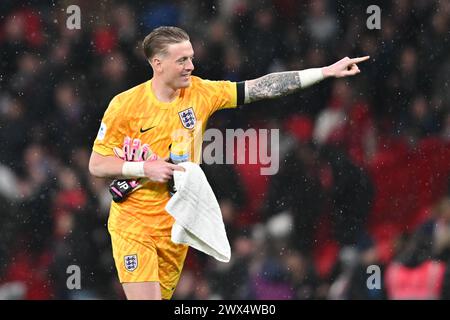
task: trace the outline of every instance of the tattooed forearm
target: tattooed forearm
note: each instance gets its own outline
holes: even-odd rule
[[[246,81],[245,96],[245,103],[253,102],[258,100],[283,96],[291,93],[301,88],[301,83],[299,73],[298,71],[290,71],[288,72],[284,72],[272,73],[256,79]]]

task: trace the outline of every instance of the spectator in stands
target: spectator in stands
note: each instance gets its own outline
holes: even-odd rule
[[[372,207],[374,192],[373,184],[369,176],[361,167],[357,167],[343,152],[338,149],[328,146],[323,146],[320,152],[321,160],[331,167],[332,175],[331,189],[328,190],[331,206],[331,214],[333,222],[334,232],[336,239],[341,246],[351,246],[356,244],[358,238],[364,231],[368,215]]]

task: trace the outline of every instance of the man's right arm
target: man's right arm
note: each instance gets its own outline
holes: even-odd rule
[[[172,176],[174,170],[184,171],[184,168],[165,161],[160,159],[152,161],[134,162],[128,162],[120,159],[114,156],[104,156],[94,151],[92,151],[89,163],[89,170],[92,175],[102,178],[112,178],[125,179],[146,177],[152,181],[163,183],[168,181]],[[134,171],[134,167],[142,166],[142,168]]]
[[[94,151],[92,151],[89,163],[89,170],[91,174],[97,177],[102,178],[122,178],[122,169],[124,161],[114,156],[104,156]]]

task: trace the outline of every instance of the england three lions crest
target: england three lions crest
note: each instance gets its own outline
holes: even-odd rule
[[[135,270],[138,266],[138,259],[137,254],[132,254],[134,255],[126,255],[124,258],[125,269],[130,272]]]
[[[183,126],[187,129],[193,129],[196,123],[196,117],[194,111],[192,107],[189,108],[178,113]]]

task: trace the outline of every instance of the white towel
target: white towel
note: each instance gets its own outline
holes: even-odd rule
[[[219,205],[212,189],[208,182],[203,170],[197,164],[190,162],[184,162],[179,164],[185,168],[186,172],[174,171],[174,181],[176,192],[169,201],[165,207],[166,211],[175,218],[175,222],[172,228],[171,237],[173,243],[186,244],[213,257],[219,261],[224,262],[230,262],[231,251]]]

